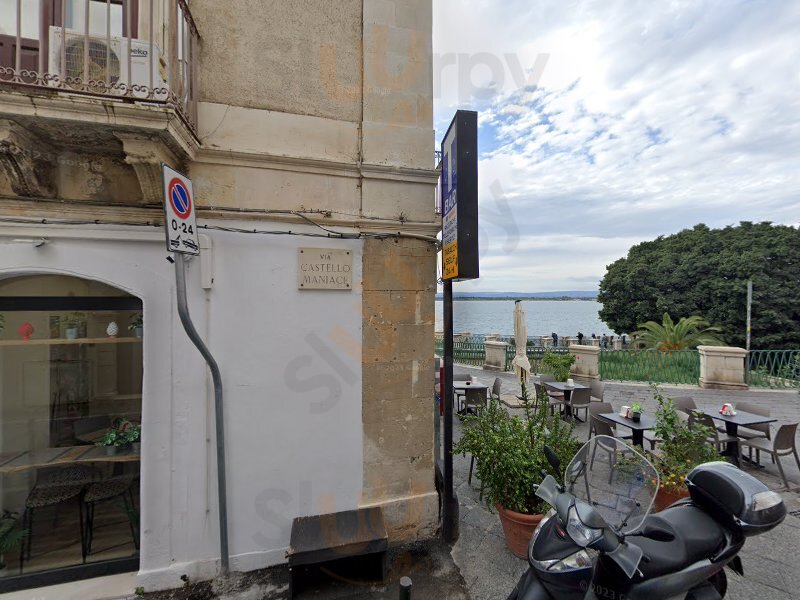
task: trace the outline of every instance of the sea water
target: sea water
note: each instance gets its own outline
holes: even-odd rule
[[[598,336],[605,334],[618,335],[600,319],[598,312],[602,308],[602,304],[593,300],[534,300],[536,301],[521,301],[525,309],[528,337],[548,335],[554,332],[560,336],[574,336],[581,332],[589,338],[593,333]],[[468,332],[479,335],[493,333],[504,335],[513,335],[514,300],[454,300],[454,332]],[[443,301],[436,301],[436,331],[443,331]]]

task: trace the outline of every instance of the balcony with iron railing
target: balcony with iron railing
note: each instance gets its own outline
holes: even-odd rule
[[[98,97],[119,102],[159,105],[175,110],[193,130],[197,116],[196,69],[198,46],[198,32],[185,0],[0,0],[0,90],[34,88]]]
[[[5,176],[17,197],[88,200],[101,198],[116,202],[151,204],[161,201],[160,163],[178,167],[194,157],[197,147],[197,65],[199,34],[185,0],[0,0],[0,190]],[[99,183],[81,185],[93,176],[91,169],[68,172],[68,164],[100,164],[106,187],[98,188]],[[133,189],[138,178],[140,193]]]

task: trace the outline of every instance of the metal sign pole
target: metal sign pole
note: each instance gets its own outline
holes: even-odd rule
[[[458,538],[459,503],[453,488],[453,393],[453,283],[448,279],[443,281],[443,295],[444,329],[443,337],[444,377],[442,394],[444,405],[444,488],[442,514],[442,532],[443,540],[447,543],[454,543]]]
[[[195,328],[189,313],[186,291],[185,270],[184,258],[183,254],[175,252],[173,258],[175,266],[177,293],[177,303],[180,319],[188,336],[197,348],[206,361],[212,376],[214,386],[215,408],[216,442],[219,519],[221,566],[223,576],[227,576],[230,571],[228,537],[225,460],[222,381],[218,365]]]
[[[751,338],[751,320],[752,298],[753,289],[752,280],[747,280],[747,313],[746,336],[746,349],[749,353],[750,348]]]

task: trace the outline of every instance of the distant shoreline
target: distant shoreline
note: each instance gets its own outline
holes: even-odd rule
[[[454,301],[530,301],[597,301],[597,298],[579,297],[572,297],[568,296],[560,297],[549,297],[545,298],[541,297],[520,297],[516,296],[512,297],[480,297],[468,296],[466,297],[454,297]],[[435,299],[439,302],[443,300],[442,296],[437,295]]]

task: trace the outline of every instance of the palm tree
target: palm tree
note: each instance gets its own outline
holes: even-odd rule
[[[695,348],[699,345],[725,345],[715,333],[722,331],[718,328],[713,326],[700,316],[683,317],[675,324],[669,314],[664,312],[662,324],[651,320],[639,325],[640,330],[635,333],[636,341],[642,344],[645,348],[669,351]]]

